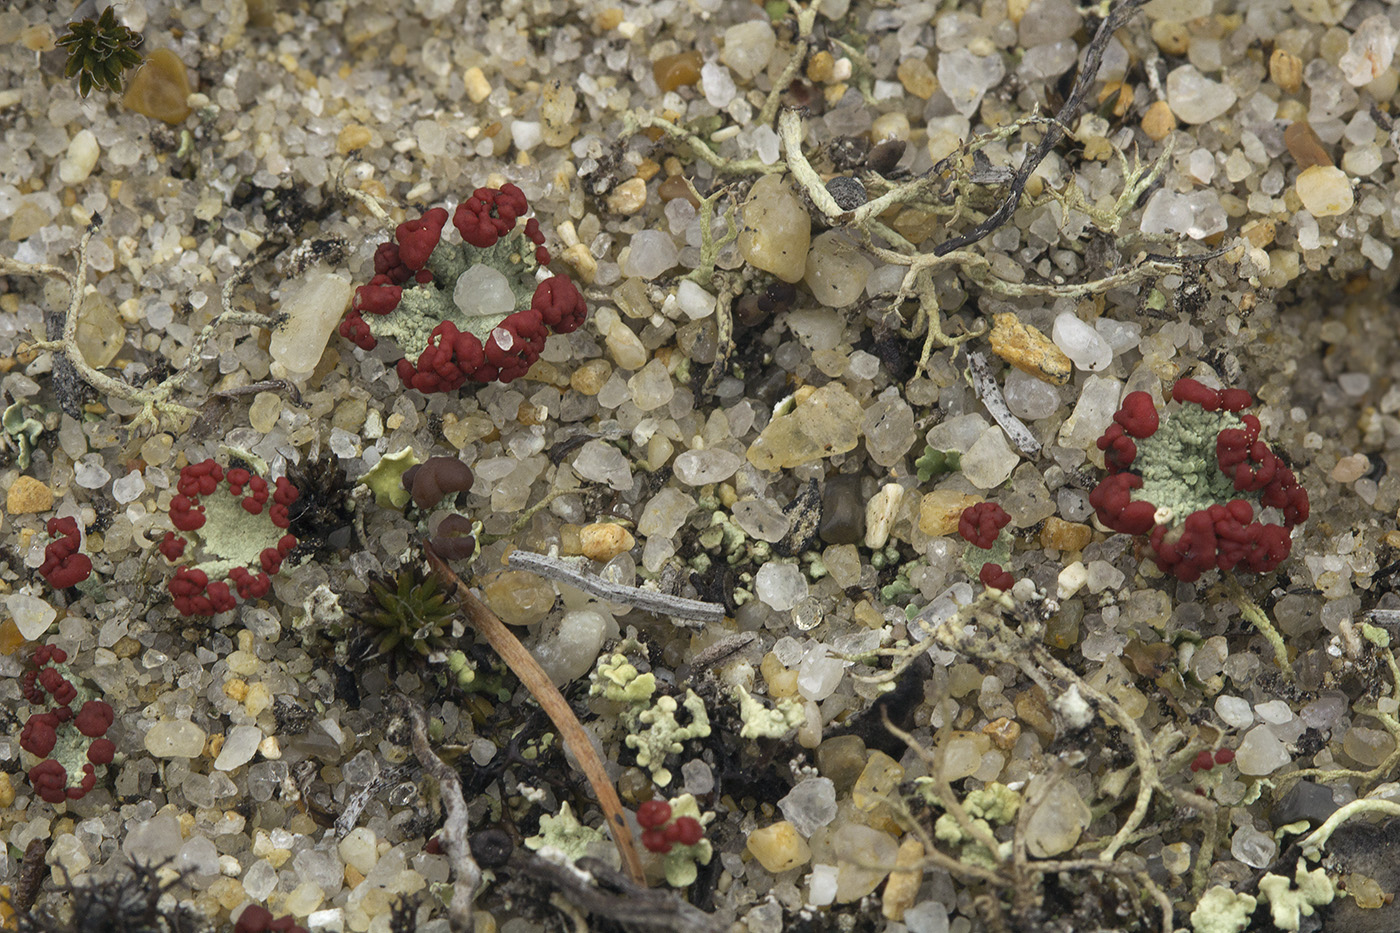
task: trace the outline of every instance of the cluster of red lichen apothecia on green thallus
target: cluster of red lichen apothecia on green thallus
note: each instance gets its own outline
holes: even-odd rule
[[[381,244],[374,255],[375,276],[357,291],[350,310],[338,328],[341,335],[363,349],[372,351],[381,339],[390,338],[403,354],[395,367],[404,386],[426,393],[455,391],[467,382],[509,382],[523,375],[539,357],[550,333],[570,333],[583,323],[588,308],[569,277],[543,273],[550,260],[537,219],[518,222],[530,208],[521,189],[507,183],[500,188],[480,188],[451,215],[461,241],[443,238],[449,212],[440,206],[397,226],[394,240]]]

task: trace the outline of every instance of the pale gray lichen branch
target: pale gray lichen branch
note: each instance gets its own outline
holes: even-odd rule
[[[27,344],[26,349],[58,353],[70,364],[82,380],[106,398],[117,398],[138,406],[140,410],[129,426],[133,434],[149,429],[156,430],[165,416],[180,420],[193,419],[199,410],[172,401],[172,396],[188,379],[196,367],[202,350],[220,327],[227,324],[271,327],[276,322],[265,314],[233,310],[231,306],[232,290],[246,278],[255,262],[251,260],[231,276],[224,285],[222,311],[197,334],[189,347],[186,363],[171,376],[150,388],[134,386],[101,372],[88,363],[76,341],[79,314],[86,287],[88,246],[101,221],[98,215],[86,229],[78,245],[74,272],[46,264],[32,264],[0,257],[0,274],[51,276],[62,279],[70,288],[70,300],[60,338],[53,340],[39,340]]]
[[[425,712],[416,702],[401,694],[397,700],[410,721],[413,750],[424,770],[438,782],[446,820],[437,834],[456,875],[451,900],[448,906],[450,926],[454,933],[467,933],[473,929],[473,901],[482,876],[481,870],[472,855],[468,836],[470,829],[468,813],[459,775],[438,757],[429,742]]]
[[[508,565],[514,569],[528,571],[553,580],[565,582],[605,601],[626,604],[655,614],[704,622],[719,622],[725,618],[725,608],[721,605],[674,596],[657,591],[611,582],[577,568],[564,559],[515,549],[508,556]]]

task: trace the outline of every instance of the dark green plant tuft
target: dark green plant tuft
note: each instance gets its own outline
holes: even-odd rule
[[[68,25],[68,32],[56,42],[67,50],[68,58],[65,69],[65,78],[79,77],[79,94],[86,98],[94,85],[118,94],[122,91],[125,72],[141,63],[144,57],[135,50],[142,44],[143,36],[118,23],[113,8],[109,6],[97,20],[86,19]]]
[[[425,661],[434,652],[450,650],[458,644],[452,633],[453,620],[458,610],[435,576],[425,576],[415,567],[405,567],[394,577],[371,582],[368,609],[360,615],[370,656],[395,655],[402,661]]]

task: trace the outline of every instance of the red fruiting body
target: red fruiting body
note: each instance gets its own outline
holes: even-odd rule
[[[97,738],[103,736],[114,722],[115,716],[112,707],[104,701],[98,700],[86,701],[74,719],[74,723],[79,732],[88,737]]]
[[[1293,473],[1259,438],[1261,424],[1255,416],[1236,414],[1253,404],[1249,393],[1238,389],[1214,390],[1192,379],[1181,379],[1172,387],[1172,397],[1181,407],[1160,421],[1147,392],[1131,392],[1098,443],[1109,473],[1088,497],[1102,523],[1117,532],[1147,536],[1158,568],[1190,583],[1211,568],[1265,572],[1276,568],[1291,552],[1291,529],[1308,518],[1309,499]],[[1256,518],[1256,506],[1278,509],[1284,524],[1266,523]]]
[[[1235,758],[1235,752],[1227,748],[1223,748],[1216,751],[1214,757],[1215,764],[1224,765],[1231,763]]]
[[[441,239],[448,211],[434,207],[421,218],[401,224],[394,233],[398,242],[381,243],[374,256],[375,276],[358,289],[350,311],[338,327],[341,335],[366,351],[376,347],[381,336],[391,336],[404,352],[395,369],[405,387],[427,393],[456,391],[468,382],[509,382],[523,375],[536,362],[550,333],[570,333],[582,324],[588,310],[580,292],[566,276],[556,275],[537,282],[534,268],[547,266],[551,259],[537,220],[531,217],[517,233],[517,222],[530,208],[520,188],[507,183],[501,189],[479,188],[453,212],[453,221],[463,244],[445,244]],[[481,310],[471,304],[473,295],[457,296],[457,279],[480,266],[488,267],[506,278],[515,304],[513,311]]]
[[[663,800],[654,800],[645,801],[638,807],[637,814],[638,823],[645,829],[654,829],[662,826],[670,820],[672,813],[671,805]]]
[[[658,854],[665,854],[670,852],[672,845],[666,838],[665,832],[660,829],[648,829],[642,832],[641,837],[643,844],[648,850]]]
[[[1214,767],[1215,761],[1211,752],[1207,750],[1201,750],[1193,760],[1190,766],[1193,772],[1198,772],[1208,770]]]
[[[271,535],[290,526],[290,507],[299,498],[299,491],[283,476],[272,484],[242,467],[224,471],[212,459],[183,468],[169,509],[172,522],[182,534],[168,531],[158,548],[171,563],[184,557],[191,543],[196,543],[195,566],[179,566],[167,586],[178,612],[187,616],[209,616],[236,608],[238,598],[249,599],[264,597],[271,589],[271,580],[298,543],[294,535],[284,534],[274,539]],[[197,565],[207,559],[225,565],[234,562],[225,579],[211,581],[208,574]],[[200,532],[191,540],[189,532]],[[253,550],[259,542],[266,546]]]
[[[234,927],[234,933],[308,933],[304,928],[296,924],[294,918],[289,915],[274,919],[270,911],[258,905],[250,905],[244,909]]]
[[[666,835],[667,840],[671,842],[689,846],[698,844],[704,836],[703,826],[695,817],[683,816],[677,818],[671,826],[667,828]]]
[[[80,696],[78,688],[55,666],[66,663],[67,653],[49,643],[35,650],[34,667],[21,676],[21,689],[27,700],[35,706],[50,704],[50,708],[31,712],[20,732],[20,745],[26,752],[43,759],[29,770],[30,781],[39,797],[51,803],[80,799],[96,785],[95,764],[110,764],[115,754],[115,744],[104,737],[116,718],[112,706],[101,700],[87,698],[75,715],[72,705]],[[78,782],[70,787],[70,779]]]
[[[48,533],[57,539],[46,545],[44,561],[39,568],[39,572],[54,589],[62,589],[76,585],[89,577],[92,570],[92,562],[88,556],[80,553],[81,537],[76,521],[71,517],[50,519],[46,525]]]
[[[980,567],[979,578],[985,586],[1001,590],[1009,590],[1015,583],[1015,578],[1010,572],[1003,569],[999,564],[989,562]]]
[[[49,755],[57,741],[57,729],[61,724],[56,714],[51,712],[30,715],[21,732],[20,743],[22,748],[41,758]]]
[[[1009,514],[998,504],[991,502],[981,502],[964,509],[959,519],[958,532],[964,539],[975,546],[984,550],[991,548],[999,533],[1011,520]]]

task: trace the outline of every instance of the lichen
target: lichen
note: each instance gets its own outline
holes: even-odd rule
[[[769,738],[780,738],[788,733],[791,729],[799,727],[806,722],[805,706],[799,701],[789,697],[776,700],[772,709],[766,707],[751,695],[741,684],[735,688],[735,695],[740,707],[740,714],[743,725],[740,731],[740,737],[746,739]]]

